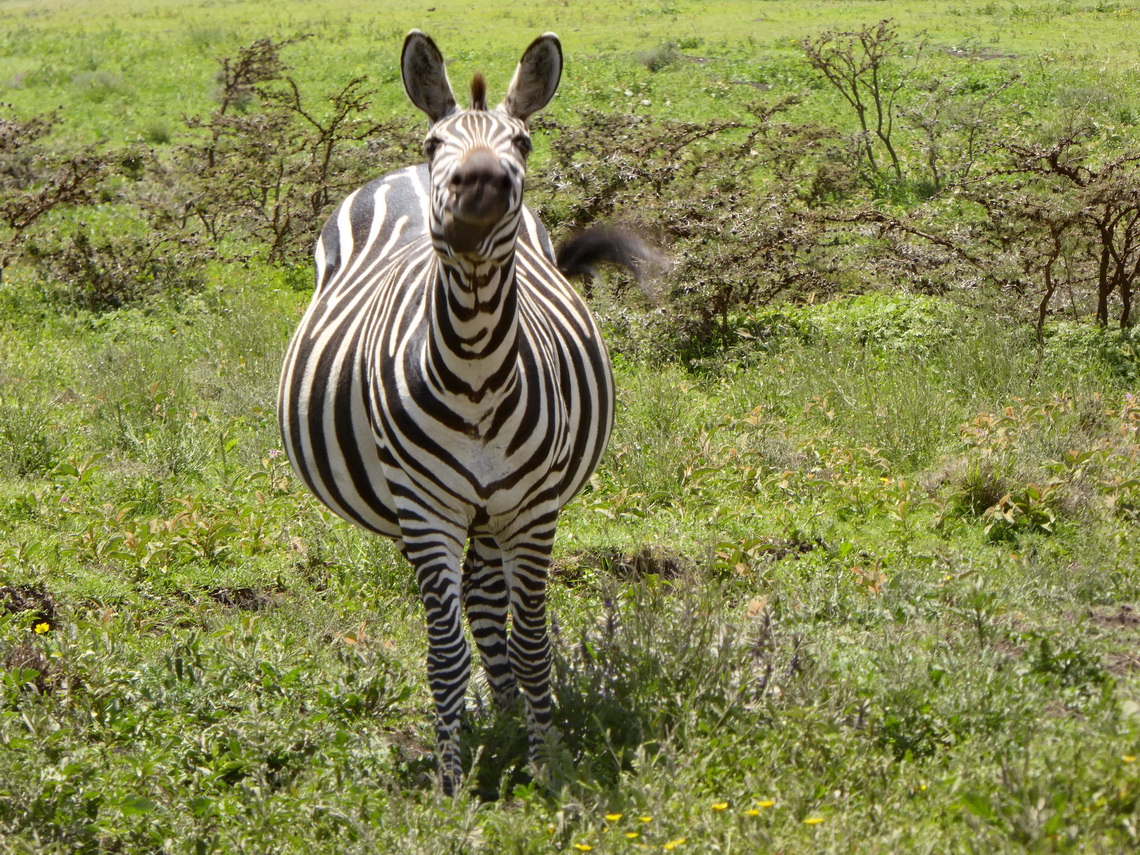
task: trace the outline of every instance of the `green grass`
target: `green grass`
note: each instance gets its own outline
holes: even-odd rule
[[[561,519],[551,584],[559,738],[549,746],[549,791],[530,780],[521,719],[490,714],[477,676],[465,732],[466,791],[449,801],[433,785],[431,703],[424,674],[425,628],[410,571],[389,543],[352,529],[319,508],[282,459],[273,408],[280,355],[307,299],[294,274],[254,264],[212,264],[198,294],[157,297],[111,313],[64,311],[32,271],[10,267],[0,287],[0,845],[5,852],[877,852],[1125,852],[1140,844],[1140,545],[1140,410],[1133,338],[1054,319],[1041,346],[1000,300],[871,293],[820,305],[776,306],[739,321],[739,341],[689,367],[660,360],[642,331],[654,317],[600,292],[597,303],[617,356],[618,426],[602,468]],[[462,6],[441,1],[430,14],[422,4],[258,3],[4,3],[0,73],[18,110],[63,104],[66,136],[117,143],[140,134],[161,148],[178,137],[182,114],[209,110],[215,59],[258,37],[314,32],[289,55],[316,91],[366,70],[378,88],[377,111],[411,113],[395,79],[398,45],[411,25],[430,31],[454,60],[453,81],[482,66],[501,84],[531,34],[557,29],[568,53],[567,86],[556,104],[564,119],[583,101],[606,110],[647,99],[663,116],[706,117],[736,110],[756,93],[735,79],[802,85],[791,42],[825,26],[850,27],[893,14],[907,34],[927,27],[935,44],[981,43],[1005,54],[1046,93],[1051,71],[1125,79],[1135,68],[1139,7],[1128,3],[659,3],[630,8],[597,3]],[[652,72],[639,55],[669,42],[710,62],[675,61]]]
[[[423,3],[399,0],[378,5],[300,0],[275,4],[269,15],[263,2],[85,2],[81,6],[44,0],[5,3],[5,19],[0,24],[0,80],[6,84],[5,100],[24,114],[59,105],[67,117],[83,116],[69,134],[87,140],[154,140],[156,129],[178,125],[183,116],[201,114],[212,106],[216,62],[257,38],[313,37],[292,48],[287,58],[312,91],[326,92],[365,72],[376,89],[376,110],[411,114],[398,81],[398,55],[406,31],[417,26],[436,37],[449,59],[449,74],[458,87],[480,68],[488,73],[493,95],[503,90],[525,40],[550,29],[562,36],[567,62],[562,94],[550,109],[556,118],[572,117],[579,104],[696,119],[737,113],[756,95],[755,85],[816,86],[797,59],[796,41],[825,29],[850,29],[891,16],[907,39],[927,33],[932,49],[984,50],[997,66],[1014,62],[1026,73],[1051,75],[1076,68],[1096,69],[1096,92],[1122,91],[1140,63],[1140,4],[1055,2],[938,4],[927,2],[843,2],[820,0],[786,3],[725,0],[711,4],[687,0],[619,6],[601,0],[561,3],[533,0],[514,4],[438,2],[430,13]],[[640,59],[672,41],[686,58],[654,74]]]
[[[1136,819],[1140,723],[1134,659],[1140,591],[1134,531],[1136,411],[1101,351],[1048,350],[1032,371],[1035,350],[980,322],[967,343],[922,320],[955,307],[896,298],[803,310],[798,326],[818,331],[726,376],[624,367],[614,447],[590,489],[567,510],[558,542],[550,605],[556,620],[560,741],[551,748],[552,796],[527,782],[521,722],[474,713],[469,728],[470,792],[449,804],[431,785],[430,701],[422,675],[424,631],[410,575],[390,546],[331,519],[308,498],[279,456],[270,407],[276,360],[300,297],[251,276],[200,307],[122,312],[96,320],[7,321],[4,414],[7,458],[39,462],[2,486],[5,667],[0,723],[6,805],[0,816],[11,851],[265,851],[570,851],[575,842],[614,852],[685,839],[690,850],[806,849],[843,852],[854,834],[873,852],[1007,848],[1128,848]],[[1016,509],[994,530],[988,507],[1033,482],[1048,493],[1039,508]],[[992,372],[986,389],[961,351],[968,348]],[[852,325],[882,331],[872,344],[850,334]]]

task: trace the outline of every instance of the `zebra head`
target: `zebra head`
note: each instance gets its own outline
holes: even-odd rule
[[[481,74],[476,74],[471,85],[472,106],[465,110],[458,107],[446,74],[443,57],[431,38],[415,29],[406,38],[402,58],[403,83],[411,101],[429,117],[431,126],[423,147],[430,161],[431,183],[430,229],[435,248],[444,258],[478,264],[503,262],[512,252],[519,227],[527,157],[532,147],[526,123],[528,117],[544,107],[554,95],[561,76],[562,56],[559,39],[552,32],[539,37],[525,50],[504,100],[495,109],[487,109],[485,83]]]

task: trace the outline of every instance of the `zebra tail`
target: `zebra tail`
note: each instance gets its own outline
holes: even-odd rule
[[[672,266],[672,261],[667,255],[654,247],[636,230],[608,225],[596,225],[586,229],[573,238],[559,245],[556,252],[557,265],[565,277],[584,277],[586,294],[590,296],[592,281],[598,276],[595,265],[602,263],[611,263],[627,268],[636,277],[639,286],[651,304],[658,304],[660,296],[660,279]]]

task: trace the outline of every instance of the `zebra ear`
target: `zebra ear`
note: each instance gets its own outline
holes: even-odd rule
[[[524,52],[505,98],[498,108],[523,121],[546,106],[553,97],[558,87],[562,70],[562,52],[559,38],[553,33],[546,33],[535,40]]]
[[[404,44],[401,63],[403,84],[411,101],[430,118],[433,124],[456,109],[456,104],[446,72],[442,54],[432,39],[421,31],[413,29],[407,36]]]

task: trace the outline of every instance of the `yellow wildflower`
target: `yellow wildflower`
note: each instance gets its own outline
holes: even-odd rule
[[[761,808],[766,808],[771,807],[775,804],[774,800],[768,799],[762,800],[756,800],[756,804]]]
[[[609,822],[613,823],[618,821],[622,818],[623,814],[621,813],[610,813],[605,815],[605,819]]]
[[[641,834],[636,831],[630,831],[625,833],[625,837],[629,839],[636,839]]]
[[[593,850],[591,844],[581,843],[575,843],[573,846],[574,849],[584,852]]]
[[[663,847],[665,851],[673,851],[675,848],[684,844],[687,838],[683,837],[671,840],[667,843]]]
[[[643,815],[638,817],[639,821],[644,822],[642,823],[647,823],[652,821],[652,816],[648,815]]]
[[[41,622],[34,626],[34,632],[37,634],[42,634],[48,632],[51,628],[49,623],[45,622]]]
[[[1136,755],[1124,755],[1121,760],[1125,763],[1132,763],[1136,761]]]
[[[714,802],[712,805],[712,809],[716,811],[724,811],[728,806],[728,802]]]
[[[817,825],[824,822],[824,817],[820,816],[816,816],[807,818],[803,821],[805,824],[812,825]]]
[[[746,811],[746,815],[754,817],[760,815],[760,810],[754,808]]]

